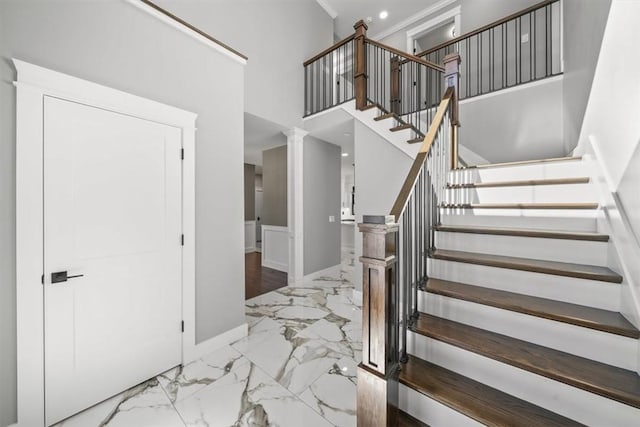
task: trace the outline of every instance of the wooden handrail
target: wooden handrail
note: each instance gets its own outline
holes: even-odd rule
[[[166,16],[200,35],[201,36],[218,45],[238,56],[246,60],[249,58],[227,45],[216,39],[208,34],[165,9],[157,5],[149,0],[139,0],[143,3],[154,9],[160,13]]]
[[[422,144],[402,187],[392,208],[390,214],[398,221],[403,212],[409,198],[428,154],[434,142],[446,113],[455,95],[455,91],[453,87],[448,87],[440,103]]]
[[[477,29],[462,35],[416,54],[417,57],[421,57],[427,55],[445,47],[456,43],[460,41],[478,34],[491,28],[496,27],[516,18],[526,15],[526,14],[547,6],[548,5],[560,1],[558,0],[545,0],[541,2],[515,13],[483,26]]]
[[[302,64],[306,67],[306,66],[314,62],[329,53],[341,47],[345,44],[354,39],[355,33],[349,36],[338,42],[309,59]]]
[[[434,63],[402,51],[393,47],[384,44],[374,40],[367,38],[366,41],[368,43],[391,52],[410,61],[418,63],[441,72],[444,72],[444,67]]]

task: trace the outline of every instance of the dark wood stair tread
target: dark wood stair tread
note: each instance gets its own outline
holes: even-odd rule
[[[622,283],[623,277],[606,267],[579,264],[514,257],[457,251],[436,249],[431,252],[430,256],[436,259],[510,269],[562,276],[596,280],[614,283]]]
[[[610,239],[608,235],[590,232],[563,231],[534,229],[509,228],[482,226],[441,225],[434,228],[437,231],[476,234],[500,235],[507,236],[529,237],[559,239],[607,242]]]
[[[381,115],[374,118],[375,121],[386,120],[384,119],[391,118],[397,118],[396,114],[394,113],[385,113]]]
[[[620,313],[558,301],[465,284],[437,279],[429,279],[426,284],[425,291],[435,294],[534,316],[584,327],[635,339],[640,338],[640,331],[624,318]]]
[[[398,410],[398,415],[396,427],[429,427],[428,425],[413,417],[409,414],[401,410]]]
[[[561,185],[572,184],[580,184],[589,183],[590,179],[587,177],[578,177],[576,178],[541,179],[531,180],[499,181],[500,182],[480,182],[464,184],[448,184],[447,187],[451,189],[470,188],[508,187],[523,186]]]
[[[407,143],[412,144],[416,143],[420,143],[424,141],[424,136],[418,136],[418,137],[408,140],[407,139]]]
[[[581,157],[561,157],[557,158],[553,158],[532,160],[528,160],[509,162],[476,165],[467,167],[470,169],[477,169],[488,168],[513,166],[534,164],[541,163],[548,163],[557,162],[572,161],[581,160]]]
[[[400,124],[400,125],[390,128],[390,131],[393,132],[400,131],[406,129],[411,129],[412,127],[412,125],[408,124]]]
[[[640,377],[635,372],[608,365],[492,332],[426,314],[421,313],[413,329],[417,333],[510,365],[523,369],[634,407],[640,408]]]
[[[365,106],[361,109],[361,111],[365,111],[374,108],[380,108],[380,106],[376,103],[372,103],[374,104],[369,104]]]
[[[476,204],[442,204],[440,208],[457,209],[558,209],[562,210],[569,209],[596,209],[599,207],[598,203],[480,203]]]
[[[408,362],[402,366],[399,381],[403,384],[487,426],[528,426],[535,427],[558,426],[578,426],[583,425],[525,401],[439,366],[410,355]]]

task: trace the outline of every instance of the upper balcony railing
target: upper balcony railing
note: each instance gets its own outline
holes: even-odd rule
[[[416,56],[439,64],[447,54],[456,53],[460,55],[462,62],[459,99],[469,98],[526,83],[554,76],[562,73],[561,46],[561,7],[560,0],[546,0],[533,6],[419,53]]]
[[[412,126],[416,138],[422,138],[435,111],[424,112],[427,108],[439,102],[443,91],[442,80],[443,67],[437,64],[367,38],[366,33],[367,27],[362,20],[355,24],[355,33],[315,56],[304,63],[305,95],[305,117],[355,99],[357,108],[361,109],[367,105],[373,104],[386,113],[391,113]]]

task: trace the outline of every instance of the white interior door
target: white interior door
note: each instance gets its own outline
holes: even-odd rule
[[[46,96],[44,106],[44,247],[45,389],[46,421],[50,425],[181,363],[181,129]],[[65,281],[62,273],[56,278],[52,274],[66,271],[69,278]]]

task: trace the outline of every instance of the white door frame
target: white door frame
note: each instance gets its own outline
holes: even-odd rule
[[[456,37],[460,35],[461,27],[460,22],[461,6],[457,6],[429,20],[406,31],[407,45],[407,52],[413,53],[413,44],[415,39],[419,38],[433,29],[447,22],[453,21],[455,26]]]
[[[195,359],[195,178],[194,159],[196,114],[50,70],[18,60],[13,59],[17,72],[16,133],[16,212],[17,298],[17,383],[18,425],[24,427],[45,426],[44,349],[43,235],[43,105],[45,96],[53,97],[100,108],[179,128],[182,133],[182,146],[185,152],[182,173],[182,228],[185,238],[182,254],[182,310],[185,327],[182,342],[183,364]]]

